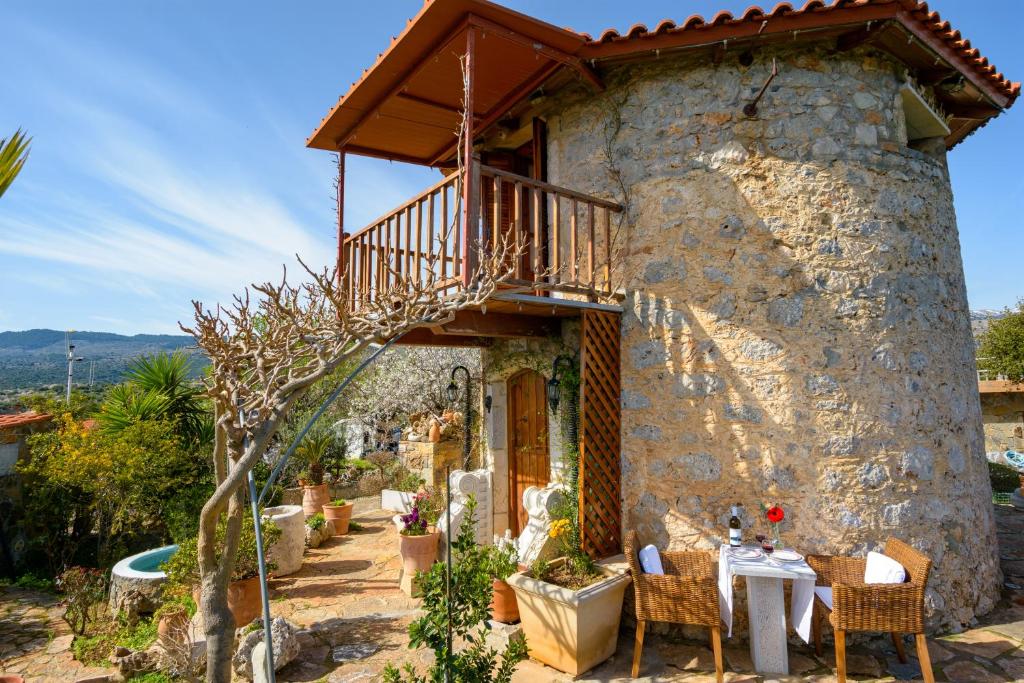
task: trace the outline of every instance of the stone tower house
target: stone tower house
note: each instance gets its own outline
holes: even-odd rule
[[[1009,107],[1020,93],[927,6],[908,0],[842,0],[713,17],[590,36],[560,29],[480,0],[433,0],[335,109],[310,141],[313,146],[438,165],[421,139],[434,134],[431,128],[385,130],[359,97],[392,84],[378,110],[410,124],[414,102],[457,108],[461,75],[448,82],[426,67],[401,82],[387,74],[410,73],[412,47],[423,45],[421,64],[440,63],[453,41],[441,29],[470,11],[468,46],[496,103],[482,117],[464,158],[519,174],[519,184],[537,181],[617,203],[609,262],[615,292],[601,309],[620,312],[620,526],[663,548],[716,548],[725,536],[730,504],[744,504],[749,535],[759,523],[759,503],[780,503],[786,510],[783,539],[806,553],[859,554],[881,547],[890,535],[910,542],[935,561],[926,599],[931,628],[955,627],[990,609],[998,595],[999,571],[965,284],[946,153],[989,119]],[[543,314],[545,305],[554,319],[544,334],[492,333],[494,325],[450,333],[483,347],[486,465],[494,471],[494,529],[517,528],[516,434],[521,417],[513,405],[540,405],[528,450],[551,467],[540,479],[560,479],[565,406],[548,416],[538,382],[551,378],[553,359],[580,352],[580,324],[563,306],[584,297],[551,290],[482,315]],[[506,86],[488,58],[514,69],[519,50],[552,69]],[[548,218],[543,258],[565,249],[568,226]],[[488,213],[497,191],[483,195],[482,226],[506,221],[503,204]],[[409,343],[439,343],[430,336]]]

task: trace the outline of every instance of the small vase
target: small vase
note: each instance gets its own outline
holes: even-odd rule
[[[439,423],[435,419],[432,423],[429,429],[428,437],[429,443],[438,443],[441,439],[441,435],[442,431]]]
[[[779,529],[777,524],[772,525],[771,534],[770,533],[772,545],[775,550],[782,550],[783,546]]]

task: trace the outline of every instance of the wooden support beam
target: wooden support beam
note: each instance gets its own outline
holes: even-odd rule
[[[841,35],[837,38],[837,50],[843,52],[852,50],[868,42],[875,37],[888,22],[882,21],[878,22],[869,22],[863,27],[848,32]]]
[[[454,347],[485,347],[491,345],[493,340],[488,338],[473,336],[439,335],[433,334],[429,328],[417,328],[406,333],[395,342],[399,345]]]
[[[396,97],[437,109],[443,111],[455,114],[461,116],[462,112],[461,106],[451,105],[428,98],[406,92],[398,92]]]
[[[336,140],[336,145],[338,149],[348,146],[363,123],[376,113],[387,100],[401,92],[412,78],[428,65],[432,63],[427,57],[432,54],[439,52],[459,34],[468,23],[464,21],[459,23],[456,27],[436,44],[423,51],[421,57],[414,62],[413,66],[400,76],[397,84],[381,97],[374,101],[344,135]]]
[[[606,87],[597,72],[580,59],[555,48],[545,45],[501,25],[479,16],[471,14],[468,19],[471,24],[514,43],[534,49],[538,53],[572,68],[578,72],[590,85],[596,92],[602,92]]]
[[[543,316],[503,313],[485,313],[474,310],[464,310],[456,313],[453,320],[429,328],[434,335],[442,337],[457,336],[471,336],[505,338],[543,338],[555,335],[559,329],[558,319]]]
[[[345,187],[345,169],[346,155],[345,151],[338,151],[337,181],[337,208],[337,252],[336,263],[337,271],[336,276],[338,285],[340,286],[345,268],[345,240],[347,236],[344,230],[344,209]]]
[[[385,152],[355,145],[349,144],[343,147],[342,150],[353,154],[392,161],[399,161],[424,166],[434,167],[437,165],[428,159],[423,159],[396,152]]]
[[[483,132],[507,113],[514,105],[531,92],[541,86],[553,73],[563,66],[556,62],[548,62],[506,95],[486,114],[475,122],[474,130]],[[451,157],[458,143],[450,143],[431,156],[431,165],[436,165]]]

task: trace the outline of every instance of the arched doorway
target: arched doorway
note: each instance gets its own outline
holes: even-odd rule
[[[508,411],[509,494],[509,525],[514,535],[518,536],[527,524],[527,515],[522,502],[523,493],[530,486],[544,487],[550,481],[550,466],[548,444],[548,423],[545,378],[534,370],[526,369],[515,374],[507,381]]]

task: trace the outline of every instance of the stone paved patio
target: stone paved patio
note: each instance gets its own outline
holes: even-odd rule
[[[272,612],[303,627],[301,657],[279,673],[279,681],[328,681],[335,683],[378,680],[385,663],[411,662],[420,666],[430,663],[431,654],[407,649],[406,630],[419,604],[397,590],[398,548],[388,513],[374,509],[374,500],[358,500],[354,518],[366,528],[359,533],[332,539],[323,547],[308,551],[303,569],[296,574],[272,581]],[[965,683],[1024,681],[1024,514],[1007,507],[996,508],[1006,586],[1000,607],[969,631],[932,640],[930,647],[938,681]],[[73,660],[69,651],[71,638],[53,596],[15,589],[4,589],[0,596],[0,672],[22,673],[30,681],[74,681],[111,671],[85,668]],[[703,643],[649,634],[639,681],[714,681],[711,653]],[[832,654],[816,659],[808,647],[791,645],[790,660],[794,675],[787,678],[763,678],[751,674],[746,645],[726,643],[726,680],[735,683],[766,683],[771,680],[834,682]],[[848,660],[852,680],[876,682],[919,679],[915,658],[900,666],[889,640],[880,638],[868,644],[849,648]],[[624,627],[616,656],[579,680],[608,682],[628,680],[632,649],[632,634]],[[520,665],[515,682],[567,681],[571,678],[531,661]]]

